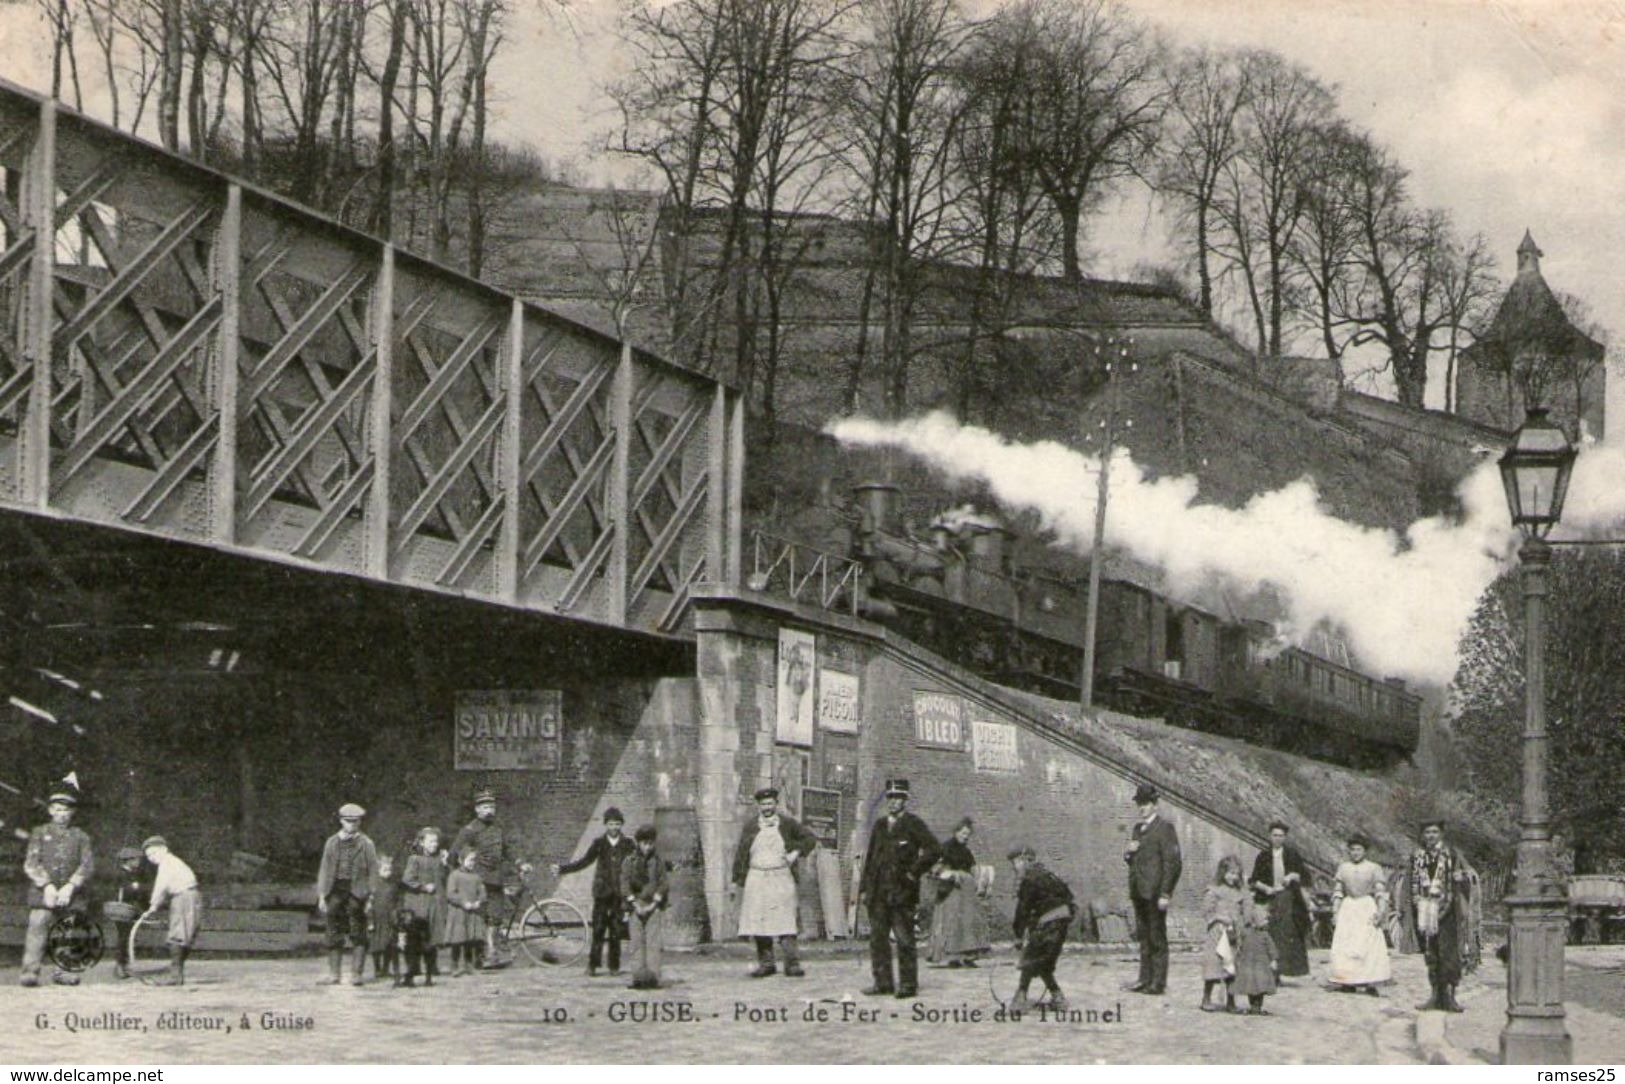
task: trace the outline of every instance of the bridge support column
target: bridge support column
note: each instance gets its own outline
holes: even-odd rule
[[[47,98],[41,103],[36,137],[28,155],[21,210],[25,229],[32,229],[34,246],[25,288],[21,349],[32,368],[31,384],[20,441],[19,496],[25,504],[44,510],[50,503],[50,422],[53,363],[52,354],[56,183],[55,178],[56,136],[56,102]]]
[[[520,575],[522,490],[521,470],[523,430],[522,417],[525,396],[524,305],[517,297],[512,303],[506,343],[502,359],[502,385],[506,403],[499,449],[498,478],[500,498],[504,503],[499,537],[495,555],[497,592],[503,600],[512,603],[517,601]]]
[[[392,386],[394,334],[394,247],[384,245],[372,297],[370,325],[375,356],[371,406],[370,441],[374,472],[364,517],[364,558],[366,573],[377,578],[389,580],[391,548],[390,501],[392,453],[393,449]]]
[[[630,459],[633,425],[632,409],[634,374],[631,345],[623,343],[612,383],[610,398],[610,422],[615,439],[608,479],[607,510],[613,536],[606,569],[607,593],[607,619],[614,624],[625,624],[627,617],[630,531],[632,515],[630,504]]]
[[[218,430],[208,485],[208,508],[211,539],[228,546],[236,543],[237,452],[239,420],[239,368],[241,289],[241,236],[242,192],[239,185],[230,184],[227,192],[211,255],[211,283],[222,304],[220,324],[215,336],[211,370],[213,405],[218,417]]]

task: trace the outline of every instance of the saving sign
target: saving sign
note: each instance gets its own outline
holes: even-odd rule
[[[917,744],[942,748],[960,749],[964,748],[964,731],[962,719],[962,703],[959,697],[949,694],[920,691],[913,692],[914,719]]]
[[[455,770],[558,770],[561,762],[561,693],[557,690],[459,691],[455,700],[454,761]]]
[[[975,770],[979,772],[1010,773],[1019,772],[1020,766],[1018,747],[1017,726],[974,719],[971,724],[973,761]]]

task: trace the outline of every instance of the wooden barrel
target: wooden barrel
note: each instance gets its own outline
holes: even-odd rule
[[[696,812],[690,807],[657,808],[655,822],[658,834],[657,849],[669,864],[669,901],[666,920],[666,944],[675,947],[690,947],[712,939],[712,926],[705,897],[704,858]]]

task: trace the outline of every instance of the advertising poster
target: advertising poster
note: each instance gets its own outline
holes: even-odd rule
[[[860,681],[857,675],[836,670],[822,669],[819,673],[819,726],[825,731],[856,734],[860,729],[861,723]]]
[[[809,746],[813,743],[815,713],[814,682],[816,651],[816,638],[813,633],[782,627],[779,631],[777,668],[777,715],[776,740],[781,743]]]

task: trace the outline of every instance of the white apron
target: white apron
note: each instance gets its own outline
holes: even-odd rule
[[[1371,922],[1377,911],[1376,900],[1370,896],[1351,896],[1344,899],[1338,912],[1331,952],[1329,979],[1335,985],[1360,985],[1384,983],[1391,979],[1391,970],[1386,941],[1382,930]]]
[[[787,853],[779,827],[776,822],[772,827],[761,827],[751,846],[749,865],[740,906],[738,937],[775,937],[796,934],[798,914],[796,884],[787,859]]]

